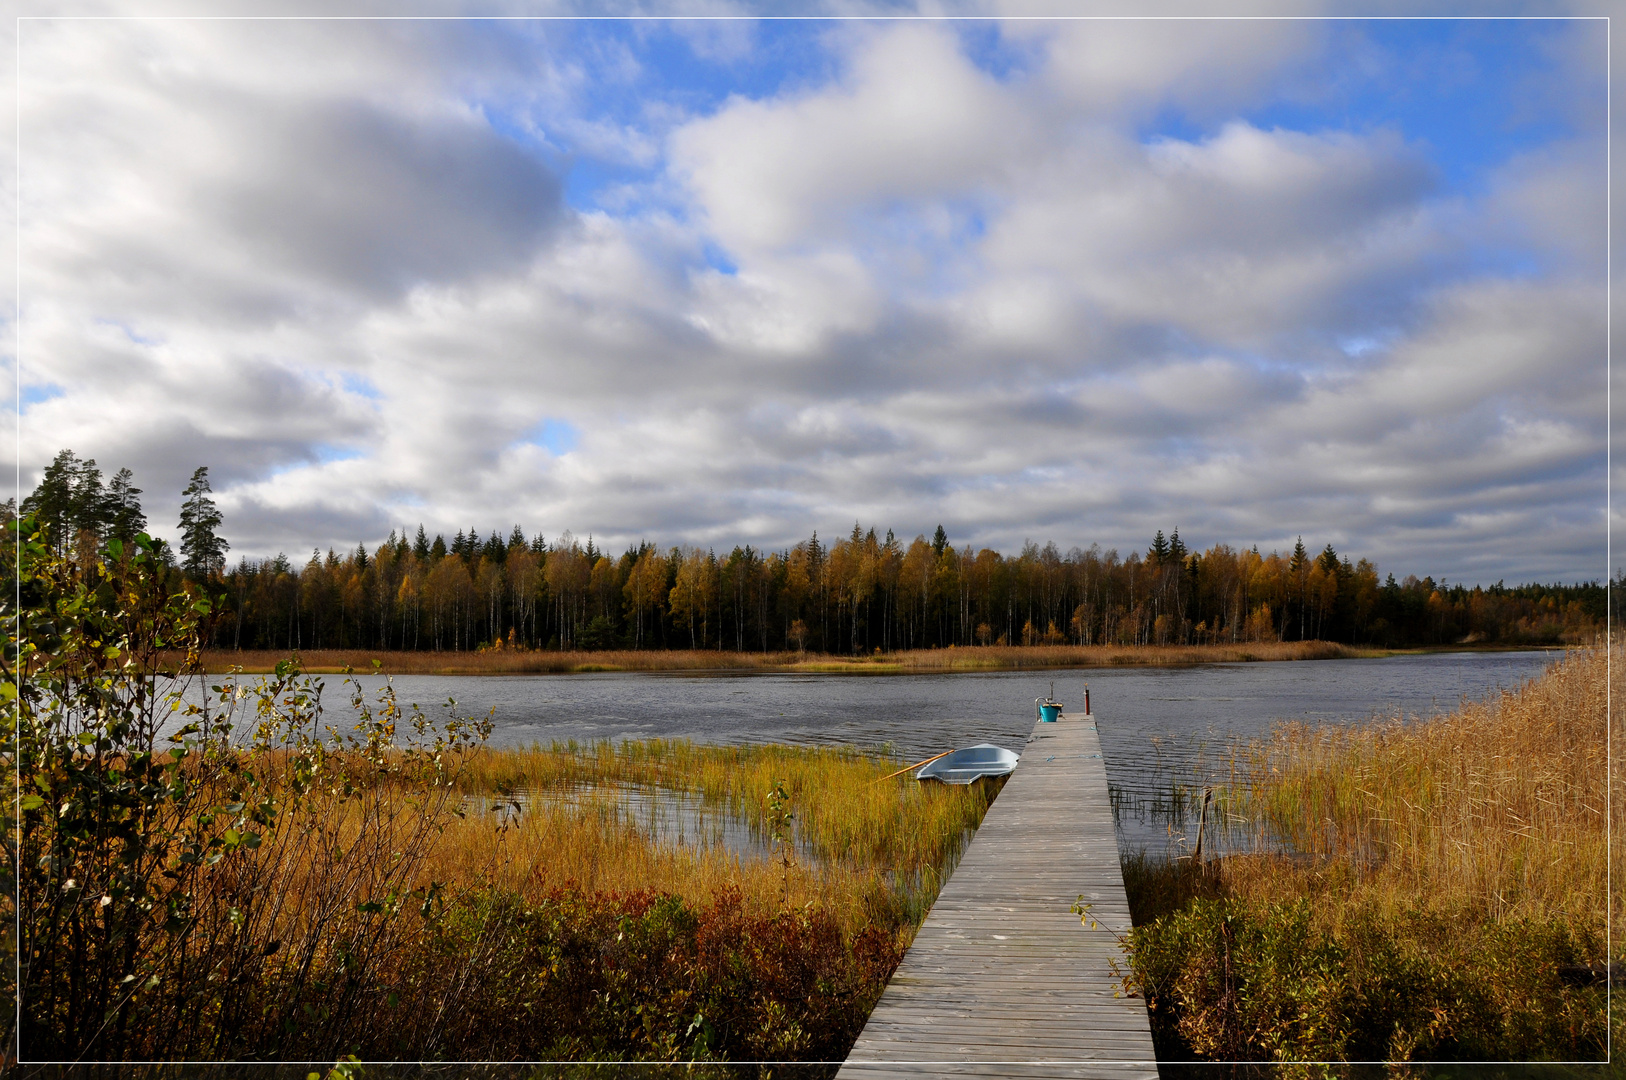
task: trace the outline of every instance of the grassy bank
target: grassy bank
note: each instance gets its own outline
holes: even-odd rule
[[[1249,779],[1221,803],[1232,825],[1286,842],[1297,856],[1232,855],[1202,866],[1137,857],[1124,864],[1134,920],[1132,982],[1148,1001],[1161,1058],[1224,1060],[1593,1060],[1606,1056],[1605,988],[1586,966],[1605,962],[1605,918],[1621,894],[1608,895],[1606,654],[1575,652],[1534,682],[1434,720],[1404,723],[1397,719],[1360,728],[1285,727],[1238,765]],[[1616,800],[1616,828],[1626,824],[1626,800]]]
[[[483,747],[478,723],[435,728],[385,690],[353,695],[353,726],[313,681],[286,671],[236,703],[239,730],[265,725],[253,748],[234,748],[199,726],[173,753],[109,751],[73,736],[24,767],[42,798],[25,801],[23,887],[25,974],[22,1044],[28,1057],[100,1060],[232,1059],[499,1060],[841,1060],[939,887],[945,865],[987,808],[988,789],[925,787],[887,775],[895,763],[846,751],[782,747],[701,747],[682,742],[563,745],[502,752]],[[682,792],[742,822],[774,850],[753,858],[660,835],[615,796],[618,790]],[[312,739],[319,718],[343,732]]]
[[[1173,646],[993,646],[903,651],[860,656],[788,652],[765,653],[694,650],[533,651],[500,649],[475,652],[435,652],[310,649],[299,654],[305,671],[330,673],[371,670],[375,659],[386,674],[512,675],[620,671],[677,672],[829,672],[918,674],[969,671],[1055,669],[1121,666],[1175,666],[1206,663],[1324,659],[1382,655],[1380,651],[1328,642],[1312,641]],[[222,674],[237,666],[249,673],[270,673],[288,654],[269,650],[203,650],[199,656],[205,671]],[[180,660],[178,653],[170,658],[171,666]]]

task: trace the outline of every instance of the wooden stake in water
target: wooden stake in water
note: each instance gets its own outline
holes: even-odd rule
[[[1197,840],[1193,857],[1194,862],[1200,864],[1202,860],[1202,851],[1203,837],[1208,809],[1212,796],[1212,788],[1204,788],[1203,801],[1200,816]]]

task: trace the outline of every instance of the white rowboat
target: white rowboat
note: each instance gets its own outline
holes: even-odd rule
[[[934,779],[944,783],[965,785],[983,777],[1005,776],[1014,770],[1019,760],[1018,754],[991,744],[985,743],[954,751],[924,766],[915,773],[916,780]]]

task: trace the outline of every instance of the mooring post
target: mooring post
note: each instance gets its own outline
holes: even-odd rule
[[[1204,788],[1203,801],[1200,816],[1197,841],[1193,857],[1194,863],[1201,865],[1203,837],[1208,809],[1212,796],[1212,788]]]

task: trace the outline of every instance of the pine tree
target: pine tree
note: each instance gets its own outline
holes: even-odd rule
[[[1183,563],[1188,552],[1185,544],[1181,540],[1176,526],[1169,539],[1169,555],[1173,560]]]
[[[223,571],[228,543],[215,532],[222,522],[222,516],[209,496],[211,492],[207,466],[200,466],[194,472],[188,485],[184,490],[179,526],[182,537],[181,546],[183,571],[194,577],[206,577],[210,574]]]
[[[40,484],[21,504],[22,515],[34,515],[37,526],[43,530],[47,541],[61,554],[68,554],[82,530],[91,530],[99,539],[107,536],[109,508],[107,494],[102,487],[101,473],[94,459],[81,460],[70,449],[63,449],[45,470]]]
[[[1147,554],[1147,559],[1155,565],[1161,565],[1170,559],[1170,546],[1160,528],[1156,533],[1152,544]]]
[[[426,560],[430,554],[430,544],[423,526],[420,522],[413,544],[412,549],[419,560]]]
[[[1338,573],[1340,569],[1340,560],[1333,546],[1329,543],[1318,557],[1317,561],[1324,574],[1331,576]]]
[[[943,526],[940,523],[935,530],[932,546],[935,554],[939,559],[948,545],[948,540],[946,532]]]
[[[109,485],[107,496],[107,509],[108,535],[128,541],[146,529],[147,521],[138,498],[143,490],[132,486],[133,473],[127,468],[121,468]]]

